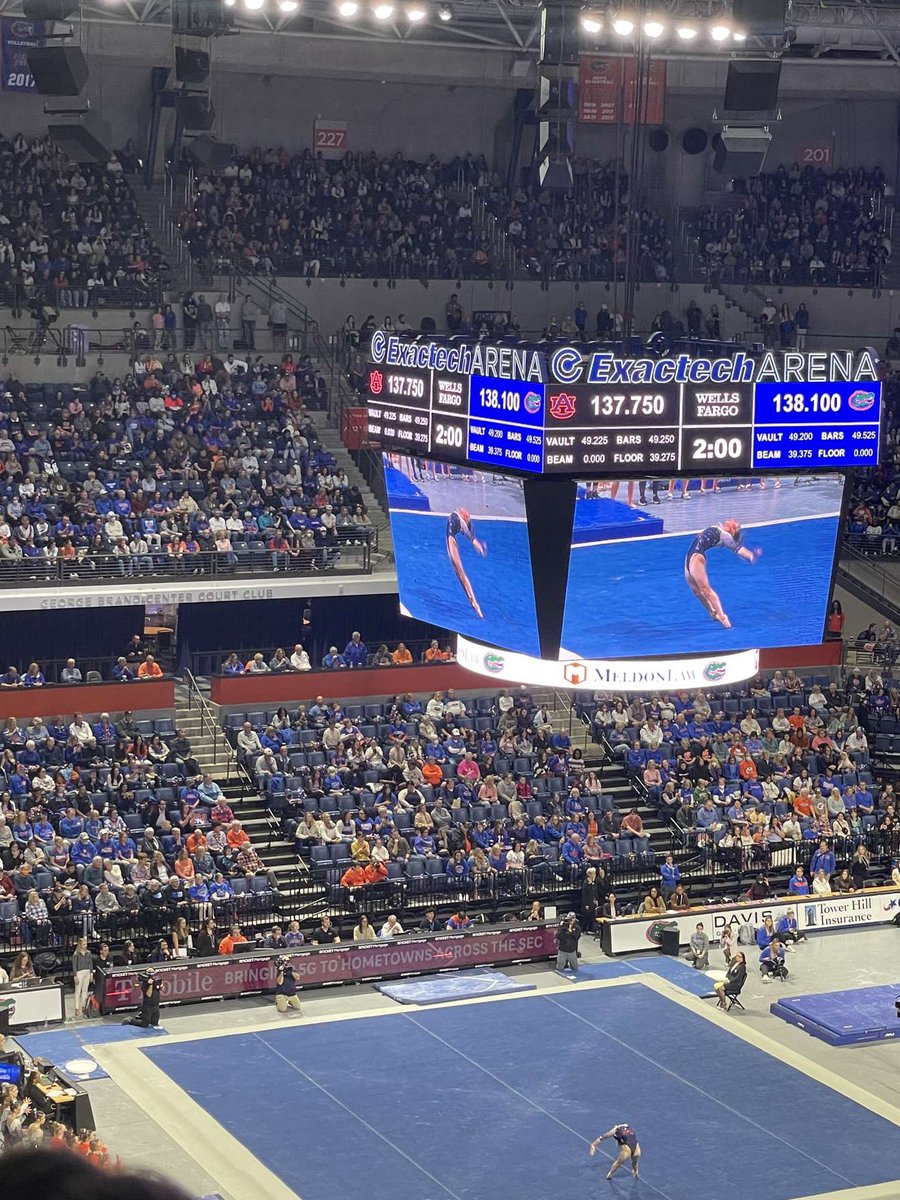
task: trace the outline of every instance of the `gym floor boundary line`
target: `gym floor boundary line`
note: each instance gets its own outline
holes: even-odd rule
[[[796,1146],[792,1146],[778,1134],[761,1125],[750,1116],[735,1109],[725,1101],[719,1100],[697,1084],[674,1071],[598,1025],[570,1009],[555,999],[548,997],[548,1002],[568,1013],[597,1031],[598,1033],[639,1057],[652,1066],[691,1088],[711,1102],[720,1106],[726,1111],[750,1124],[763,1133],[782,1144],[785,1148],[801,1155],[837,1179],[842,1180],[851,1188],[860,1186],[819,1160],[815,1156]]]
[[[487,1075],[546,1117],[589,1146],[593,1143],[586,1138],[535,1101],[504,1080],[446,1040],[424,1026],[411,1016],[409,1018],[418,1028]],[[668,1194],[647,1180],[641,1175],[640,1181],[665,1200],[671,1200]],[[616,1161],[616,1157],[601,1151],[611,1164]]]

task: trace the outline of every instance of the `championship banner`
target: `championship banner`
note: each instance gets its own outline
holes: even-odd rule
[[[2,91],[27,93],[36,91],[36,84],[28,65],[27,56],[28,50],[43,45],[45,31],[45,22],[13,17],[3,17],[0,21],[0,64],[2,64]]]
[[[615,124],[621,122],[630,124],[635,122],[637,81],[637,64],[634,58],[605,57],[594,54],[582,54],[579,63],[579,87],[578,120],[583,123]],[[656,60],[650,62],[644,88],[642,123],[649,125],[661,125],[664,121],[666,78],[666,60]]]

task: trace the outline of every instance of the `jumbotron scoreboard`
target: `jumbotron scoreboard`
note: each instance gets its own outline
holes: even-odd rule
[[[873,352],[767,352],[755,355],[739,350],[717,358],[679,353],[656,357],[619,357],[613,350],[573,345],[538,346],[431,340],[376,331],[372,338],[367,374],[368,440],[390,450],[463,464],[543,475],[619,477],[734,474],[747,471],[839,470],[877,465],[882,401],[879,363]]]

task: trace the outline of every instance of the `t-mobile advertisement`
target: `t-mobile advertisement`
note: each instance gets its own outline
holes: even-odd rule
[[[289,954],[299,986],[308,987],[394,977],[547,958],[556,954],[555,925],[534,924],[526,927],[432,936],[410,937],[361,945],[352,943],[295,950]],[[165,964],[155,968],[161,989],[161,1003],[168,1004],[232,997],[274,988],[274,961],[284,952],[264,951],[248,955]],[[139,1007],[140,998],[137,972],[128,968],[112,969],[105,974],[102,1004],[104,1013]]]

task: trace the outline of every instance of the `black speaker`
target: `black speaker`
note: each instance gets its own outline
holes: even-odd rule
[[[579,20],[579,10],[577,6],[552,0],[541,7],[540,53],[539,64],[566,64],[577,66],[580,54],[583,48]]]
[[[786,0],[733,0],[732,13],[735,24],[740,29],[750,35],[755,36],[780,38],[784,35],[787,7]]]
[[[539,165],[538,176],[540,186],[549,191],[570,192],[574,185],[574,176],[571,158],[567,155],[546,157]]]
[[[215,120],[216,113],[208,94],[192,94],[188,93],[178,97],[177,112],[185,129],[192,131],[207,131],[213,127]]]
[[[232,145],[219,142],[215,137],[205,133],[186,143],[186,150],[196,165],[206,169],[220,170],[229,165],[233,152]]]
[[[111,136],[109,126],[97,113],[88,112],[76,120],[67,120],[49,124],[48,129],[49,135],[63,153],[76,162],[87,164],[107,162],[111,156]]]
[[[176,78],[179,83],[187,83],[200,84],[207,81],[210,71],[210,55],[204,51],[175,47]]]
[[[80,0],[23,0],[22,7],[23,15],[27,20],[42,21],[65,21],[80,8]]]
[[[761,172],[773,135],[766,129],[759,127],[752,128],[734,127],[723,129],[716,140],[714,166],[716,171],[731,178],[756,176]]]
[[[88,67],[82,49],[76,46],[45,46],[27,49],[27,59],[29,68],[34,78],[37,92],[44,95],[75,96],[80,94],[88,78]]]
[[[667,131],[660,128],[650,130],[648,137],[648,142],[650,149],[657,153],[663,152],[668,148],[670,141]]]
[[[682,148],[685,153],[692,156],[700,154],[706,150],[708,143],[708,137],[706,131],[697,127],[693,127],[684,131],[682,138]]]
[[[782,64],[780,60],[768,59],[737,59],[729,61],[723,109],[728,112],[771,112],[777,108],[780,79]]]

